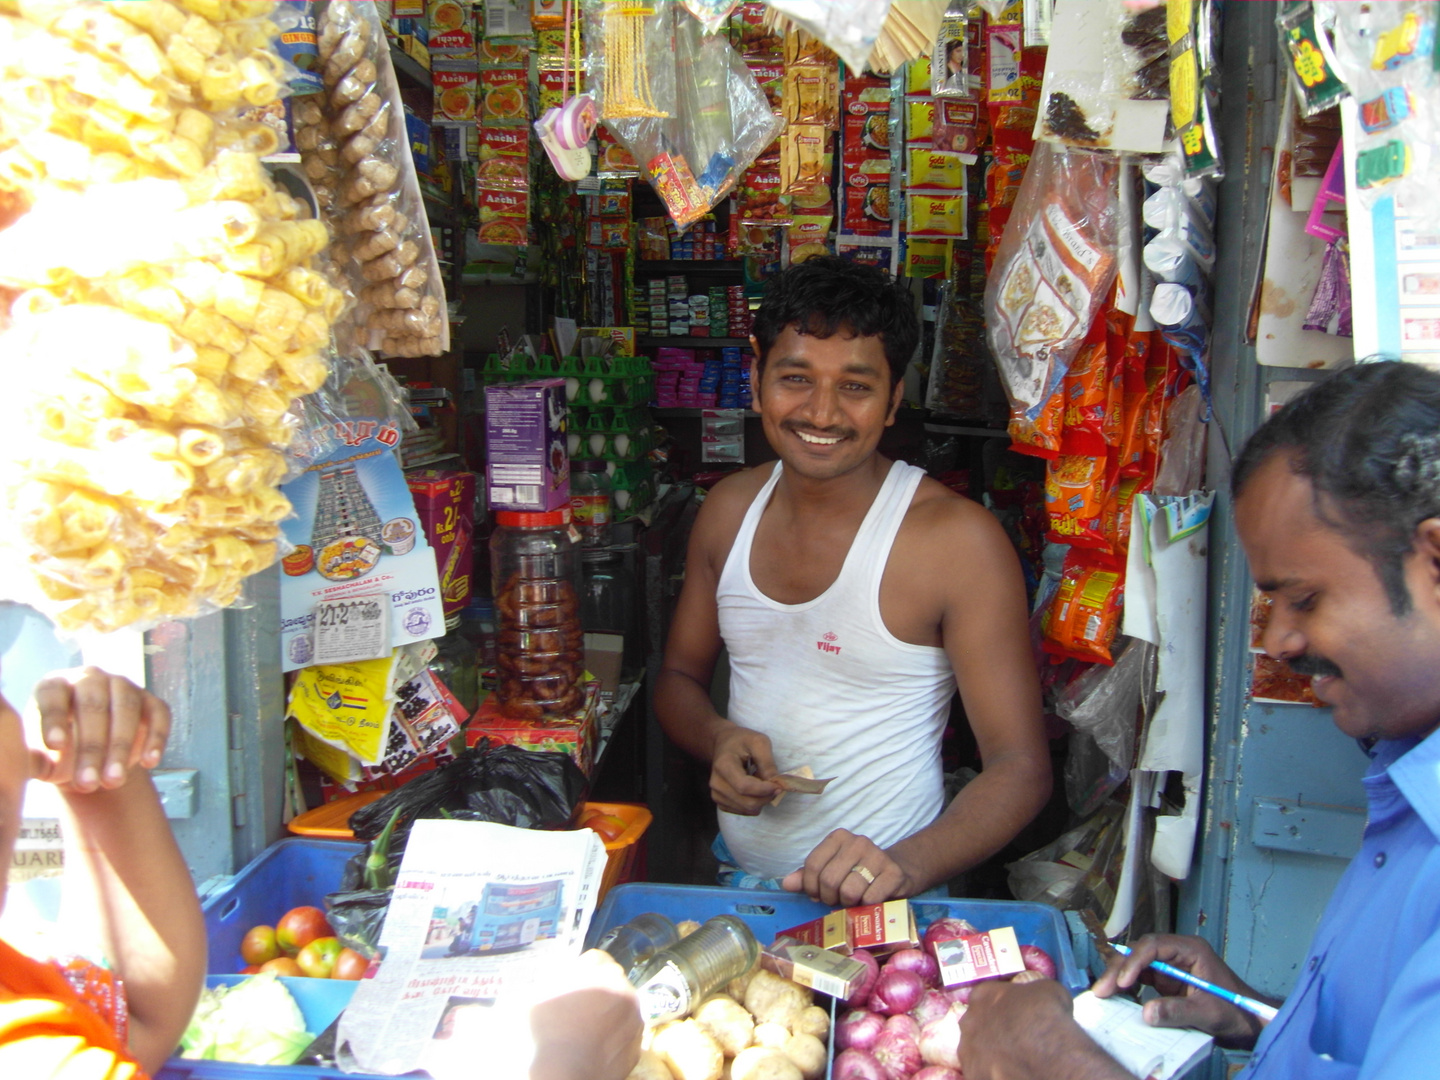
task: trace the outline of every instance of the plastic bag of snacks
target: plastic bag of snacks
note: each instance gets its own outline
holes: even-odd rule
[[[331,254],[334,264],[348,278],[358,306],[347,324],[341,343],[399,356],[437,355],[449,349],[449,331],[443,287],[405,129],[404,114],[383,30],[374,2],[332,2],[320,8],[317,21],[319,60],[325,92],[298,100],[294,113],[297,146],[325,217],[338,233]]]
[[[284,453],[294,434],[291,400],[316,390],[326,378],[325,348],[346,301],[316,264],[329,239],[326,227],[273,182],[259,160],[279,143],[272,127],[239,119],[240,109],[274,104],[292,73],[273,50],[272,2],[180,5],[157,0],[142,4],[32,2],[7,6],[0,18],[0,76],[10,90],[0,142],[0,183],[8,226],[0,232],[0,327],[10,380],[1,408],[14,451],[0,463],[0,487],[11,511],[0,530],[14,572],[4,591],[41,607],[64,630],[109,630],[212,610],[235,602],[247,577],[281,555],[279,527],[291,508],[275,486],[288,469]]]
[[[720,36],[706,34],[698,21],[673,5],[656,7],[653,14],[640,14],[629,5],[605,2],[586,9],[591,92],[599,102],[602,119],[645,172],[673,220],[683,229],[701,218],[735,187],[741,176],[784,126],[740,55]]]
[[[1065,374],[1114,278],[1118,203],[1117,158],[1040,143],[1032,157],[987,283],[985,303],[989,342],[1014,410],[1034,420]]]

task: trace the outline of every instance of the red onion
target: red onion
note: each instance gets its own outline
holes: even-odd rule
[[[1055,979],[1057,975],[1057,967],[1053,959],[1045,950],[1033,945],[1021,945],[1020,950],[1021,958],[1026,969],[1038,972],[1047,979]]]
[[[917,1042],[908,1035],[897,1031],[886,1030],[878,1039],[873,1051],[874,1058],[878,1061],[888,1080],[904,1080],[921,1068],[923,1063]]]
[[[883,1030],[897,1032],[913,1040],[918,1040],[920,1033],[920,1025],[909,1014],[901,1014],[887,1018]]]
[[[885,1027],[885,1020],[881,1016],[862,1009],[855,1009],[845,1013],[836,1023],[835,1044],[837,1049],[845,1049],[853,1047],[866,1051],[870,1050]]]
[[[918,1044],[923,1061],[930,1065],[939,1065],[958,1070],[960,1066],[959,1055],[961,1032],[958,1018],[948,1015],[926,1025],[922,1028]]]
[[[1015,974],[1009,981],[1016,984],[1023,984],[1031,982],[1045,981],[1046,977],[1038,971],[1028,969]]]
[[[855,1048],[849,1048],[837,1055],[834,1061],[832,1072],[833,1080],[889,1080],[888,1075],[877,1059],[869,1052]]]
[[[845,1004],[852,1008],[864,1008],[874,988],[875,983],[879,976],[880,970],[878,962],[872,954],[866,949],[857,949],[850,957],[866,965],[867,971],[857,986],[855,991]]]
[[[967,1006],[974,988],[975,983],[970,983],[948,989],[944,991],[948,998],[954,1003],[958,1005]]]
[[[911,1011],[910,1015],[923,1027],[927,1023],[945,1015],[952,1009],[952,1003],[949,997],[943,992],[932,989],[928,989],[923,992],[919,1002]]]
[[[917,1004],[925,987],[920,976],[911,971],[886,968],[878,976],[870,1001],[870,1010],[891,1015],[906,1013]]]
[[[922,939],[922,943],[925,950],[933,952],[933,945],[936,940],[954,938],[966,934],[972,934],[977,932],[974,926],[962,919],[945,917],[934,921],[925,931]]]
[[[909,1080],[964,1080],[963,1075],[957,1071],[940,1065],[929,1065],[915,1073]]]
[[[939,965],[935,957],[929,953],[918,949],[906,949],[895,953],[886,961],[885,970],[911,970],[921,977],[926,986],[939,987]]]

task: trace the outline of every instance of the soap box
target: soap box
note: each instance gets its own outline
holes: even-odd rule
[[[545,512],[569,507],[569,465],[566,444],[566,393],[563,379],[554,378],[513,385],[486,386],[486,476],[489,508],[500,511]]]

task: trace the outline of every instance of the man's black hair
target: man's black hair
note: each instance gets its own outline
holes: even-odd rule
[[[762,371],[775,340],[791,325],[799,333],[824,339],[840,332],[848,337],[880,337],[890,371],[891,390],[900,382],[920,337],[911,294],[884,270],[863,266],[835,256],[817,256],[787,268],[769,282],[752,328],[759,347],[758,367]]]
[[[1317,518],[1344,535],[1354,550],[1373,564],[1397,617],[1409,613],[1413,602],[1404,578],[1404,559],[1412,550],[1416,527],[1428,518],[1440,516],[1440,374],[1411,362],[1384,361],[1358,364],[1315,385],[1285,405],[1249,438],[1235,461],[1231,482],[1232,496],[1237,500],[1255,471],[1277,452],[1286,455],[1292,472],[1311,481]]]

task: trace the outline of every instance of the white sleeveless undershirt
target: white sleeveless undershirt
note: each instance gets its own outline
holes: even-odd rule
[[[940,742],[956,680],[944,649],[901,642],[885,628],[880,611],[880,585],[892,545],[924,470],[896,461],[862,523],[835,582],[819,596],[804,604],[784,605],[761,593],[750,572],[753,535],[782,472],[779,463],[748,509],[721,574],[717,590],[719,621],[731,668],[728,718],[769,736],[781,772],[809,764],[817,778],[836,778],[821,796],[790,795],[755,817],[718,813],[723,840],[744,871],[766,878],[780,877],[802,867],[807,854],[832,830],[844,827],[886,847],[932,823],[943,808]]]

